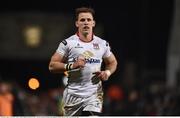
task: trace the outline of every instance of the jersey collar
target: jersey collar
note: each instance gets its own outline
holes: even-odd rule
[[[84,41],[80,38],[79,33],[80,32],[76,32],[76,34],[81,41],[84,42],[88,42],[86,43],[93,41],[93,38],[94,34],[92,32],[92,39],[89,41]]]

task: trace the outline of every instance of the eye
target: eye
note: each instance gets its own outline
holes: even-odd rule
[[[86,21],[85,20],[84,18],[79,20],[82,22]]]
[[[87,21],[92,21],[92,19],[88,18]]]

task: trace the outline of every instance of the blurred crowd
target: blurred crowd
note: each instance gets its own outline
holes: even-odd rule
[[[128,86],[124,84],[111,84],[107,87],[104,88],[104,99],[103,116],[173,116],[180,115],[180,88],[167,89],[163,81],[157,81],[151,82],[147,84],[143,84],[139,85],[135,84]],[[62,116],[62,105],[61,101],[62,99],[62,95],[64,87],[54,88],[47,91],[43,91],[35,93],[31,92],[28,92],[21,88],[17,84],[13,82],[9,82],[1,81],[0,84],[0,116],[4,115],[9,116],[13,115],[14,116]]]
[[[121,72],[122,77],[118,78],[116,76],[112,76],[109,81],[103,82],[104,93],[103,112],[102,116],[180,116],[180,90],[179,81],[175,86],[171,88],[167,87],[164,70],[160,71],[154,70],[153,71],[149,70],[137,72],[137,67],[135,63],[127,63],[122,73]],[[46,90],[39,91],[35,90],[28,91],[23,88],[17,83],[14,81],[4,81],[8,78],[0,78],[0,116],[63,116],[62,109],[62,98],[63,92],[65,85],[63,84],[56,88],[50,88]],[[178,81],[180,76],[177,76]]]
[[[57,116],[62,115],[61,104],[61,98],[63,89],[61,88],[49,89],[48,91],[44,91],[36,92],[35,90],[31,91],[28,91],[20,87],[17,83],[13,82],[0,81],[0,116]]]

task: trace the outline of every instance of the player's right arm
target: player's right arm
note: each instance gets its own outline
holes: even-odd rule
[[[59,53],[55,52],[51,58],[49,65],[49,68],[50,72],[57,73],[64,73],[62,72],[66,71],[65,64],[65,58],[61,55]]]
[[[69,65],[65,63],[65,57],[60,54],[56,52],[55,52],[53,56],[52,55],[51,60],[49,64],[49,68],[50,72],[57,73],[64,73],[62,72],[73,70],[71,69],[83,68],[85,64],[85,60],[83,59],[79,59],[81,58],[77,59],[74,63],[71,64],[73,65]],[[70,68],[67,68],[68,67]]]

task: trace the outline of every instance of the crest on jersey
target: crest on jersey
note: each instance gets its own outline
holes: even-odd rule
[[[98,50],[99,48],[99,44],[97,43],[93,43],[93,48]]]

